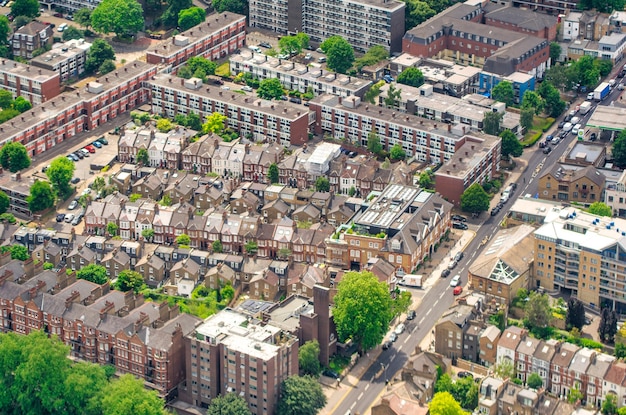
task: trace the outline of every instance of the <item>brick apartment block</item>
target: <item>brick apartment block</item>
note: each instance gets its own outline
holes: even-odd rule
[[[147,64],[170,65],[175,68],[183,64],[190,58],[196,56],[202,56],[210,60],[218,60],[244,46],[246,35],[246,17],[234,13],[227,12],[208,16],[204,22],[192,28],[158,44],[154,49],[147,50]]]
[[[41,153],[70,138],[83,131],[94,129],[120,114],[148,102],[150,92],[143,84],[156,74],[156,66],[136,61],[92,82],[74,93],[64,94],[37,106],[0,126],[1,145],[9,141],[18,141],[25,145],[31,157]],[[54,78],[58,84],[59,73],[54,73]],[[39,68],[39,71],[49,72]]]
[[[0,61],[0,87],[7,90],[12,93],[13,97],[21,96],[28,100],[35,106],[51,99],[60,94],[60,81],[59,74],[49,70],[33,68],[29,65],[20,63],[2,58]],[[0,138],[5,134],[0,133]]]
[[[238,131],[242,137],[250,133],[253,140],[268,140],[285,146],[294,145],[302,145],[308,141],[308,128],[311,117],[308,110],[304,110],[300,106],[283,101],[274,102],[248,96],[225,90],[215,86],[205,87],[199,78],[192,78],[187,80],[170,75],[162,74],[149,81],[152,93],[152,111],[156,114],[162,114],[172,119],[178,114],[186,115],[192,112],[197,113],[202,119],[216,111],[227,116],[226,126]]]

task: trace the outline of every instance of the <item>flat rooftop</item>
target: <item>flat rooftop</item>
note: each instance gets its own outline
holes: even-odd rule
[[[243,49],[240,55],[232,55],[230,59],[231,64],[234,62],[269,70],[315,83],[320,83],[338,87],[356,92],[371,85],[371,81],[364,80],[359,78],[334,73],[326,71],[321,68],[316,68],[286,60],[270,57],[263,54],[255,53],[248,49]]]
[[[578,161],[583,160],[588,163],[595,163],[602,154],[605,148],[602,144],[593,144],[582,142],[576,142],[576,143],[569,153],[567,155],[565,159],[565,164],[569,160],[574,160]]]
[[[359,7],[364,5],[385,10],[393,10],[405,7],[405,3],[403,1],[393,0],[347,0],[343,2],[345,8],[351,8],[355,6]]]
[[[269,322],[273,325],[292,332],[296,330],[300,325],[300,315],[309,315],[313,314],[313,305],[309,302],[307,298],[299,296],[291,296],[268,312],[270,318]]]
[[[481,133],[466,135],[466,141],[454,154],[435,174],[438,176],[457,177],[461,178],[466,176],[478,164],[484,159],[485,155],[489,153],[501,140],[500,138],[492,135]]]
[[[199,78],[193,78],[186,80],[173,75],[163,74],[157,74],[149,83],[154,86],[158,86],[183,92],[199,96],[215,101],[220,102],[273,116],[291,120],[296,120],[303,116],[308,118],[309,114],[309,110],[303,110],[301,106],[293,104],[288,101],[271,101],[258,98],[252,94],[250,95],[224,90],[216,86],[205,86]],[[184,86],[185,80],[189,86],[196,82],[196,88],[189,88]]]
[[[245,20],[245,16],[230,12],[222,12],[224,13],[214,14],[207,16],[204,22],[171,38],[158,43],[154,48],[147,51],[146,53],[161,56],[170,56],[183,49],[188,47],[193,44],[220,31],[224,28],[239,20]]]
[[[376,198],[372,202],[365,212],[354,223],[358,225],[368,227],[370,226],[382,228],[401,227],[403,222],[402,216],[406,214],[408,206],[412,206],[416,212],[424,203],[428,201],[433,194],[416,187],[393,184],[386,187],[384,191]]]
[[[8,73],[16,75],[16,76],[28,78],[40,82],[44,82],[55,77],[59,77],[59,75],[56,71],[52,71],[40,68],[34,67],[28,64],[24,64],[4,58],[0,59],[0,72]]]
[[[51,67],[73,57],[90,49],[91,43],[87,42],[83,39],[73,39],[64,43],[57,43],[53,45],[52,50],[36,57],[32,59],[33,65]]]
[[[622,108],[615,106],[605,106],[597,105],[591,116],[587,122],[586,127],[594,127],[602,130],[619,131],[626,129],[626,108]]]

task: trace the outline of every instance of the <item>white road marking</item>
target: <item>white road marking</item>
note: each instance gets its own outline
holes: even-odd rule
[[[405,344],[409,341],[410,337],[407,337],[403,343]]]
[[[356,404],[356,401],[354,402],[353,403],[350,407],[350,408],[348,409],[353,410]]]
[[[366,391],[369,389],[370,385],[370,383],[367,383],[364,389]]]
[[[435,303],[433,305],[434,308],[438,303],[440,301],[439,300],[435,301]],[[441,299],[441,296],[440,297]]]
[[[473,259],[475,257],[476,253],[476,251],[474,251],[470,258],[471,259]]]
[[[362,392],[361,392],[358,397],[357,400],[361,400],[362,396],[363,398],[364,393]]]
[[[422,317],[422,318],[419,322],[419,324],[422,324],[424,322],[425,318],[426,317]]]
[[[402,349],[402,345],[401,345],[398,347],[398,351],[401,351]],[[395,357],[395,354],[392,360],[395,359],[396,355]]]
[[[426,313],[426,317],[427,316],[430,314],[431,310],[430,308]]]

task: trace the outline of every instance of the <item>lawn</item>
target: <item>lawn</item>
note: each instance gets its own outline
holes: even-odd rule
[[[215,73],[216,76],[226,77],[230,76],[229,62],[227,61],[217,67]]]
[[[547,131],[555,121],[555,119],[550,117],[545,118],[536,116],[535,115],[533,124],[533,128],[526,132],[524,139],[520,142],[525,148],[533,145],[542,137],[543,133]]]

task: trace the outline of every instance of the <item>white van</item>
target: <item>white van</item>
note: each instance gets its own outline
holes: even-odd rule
[[[610,87],[613,88],[615,87],[616,83],[616,79],[612,79],[608,82]]]
[[[572,131],[570,130],[574,127],[573,126],[570,122],[567,122],[563,127],[563,131],[568,131],[566,132]]]
[[[61,24],[60,24],[58,28],[57,27],[58,32],[63,32],[68,26],[68,24],[67,23],[63,23]]]
[[[249,46],[249,49],[253,51],[253,52],[260,53],[261,53],[261,49],[257,46]]]
[[[582,125],[580,124],[576,124],[572,129],[571,133],[576,135],[577,133],[578,135],[578,131],[582,128]]]
[[[580,118],[578,117],[573,117],[570,121],[571,124],[574,125],[578,124],[580,120]]]

